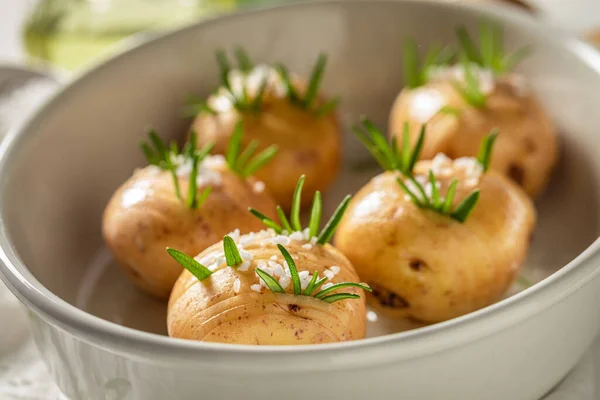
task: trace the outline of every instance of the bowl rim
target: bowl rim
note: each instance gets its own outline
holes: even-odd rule
[[[156,354],[179,361],[186,359],[197,364],[204,357],[213,366],[216,357],[221,365],[235,363],[242,368],[255,364],[257,355],[270,357],[274,360],[282,360],[293,355],[296,363],[290,363],[297,369],[302,361],[305,368],[316,369],[313,354],[318,353],[329,358],[341,368],[358,352],[378,353],[388,359],[402,356],[411,357],[431,353],[496,332],[489,325],[487,329],[472,329],[474,324],[486,318],[490,322],[496,319],[496,328],[504,329],[540,311],[540,307],[532,307],[510,318],[494,318],[519,305],[531,304],[544,297],[551,299],[542,305],[546,309],[582,286],[600,271],[590,267],[594,260],[600,264],[600,239],[597,239],[580,254],[552,275],[519,293],[482,309],[451,320],[404,332],[340,343],[307,345],[275,346],[259,346],[212,343],[172,338],[123,326],[95,316],[68,303],[50,291],[37,280],[21,260],[8,235],[2,205],[4,198],[0,194],[0,277],[20,300],[41,315],[43,319],[69,332],[81,340],[122,353],[154,360]],[[94,78],[95,73],[114,60],[118,60],[133,51],[177,35],[181,32],[225,21],[231,21],[258,13],[265,13],[297,8],[304,9],[337,6],[348,4],[406,4],[443,9],[452,9],[511,22],[537,35],[547,35],[573,54],[577,61],[596,71],[600,81],[600,53],[581,40],[556,29],[551,29],[520,11],[503,5],[489,4],[443,2],[431,0],[326,0],[301,2],[249,9],[231,14],[209,18],[185,27],[174,30],[155,38],[134,37],[125,41],[120,50],[95,62],[45,102],[25,123],[11,131],[0,145],[0,182],[4,182],[10,168],[12,158],[17,155],[21,146],[35,130],[35,124],[60,102],[60,96],[76,87],[80,82]],[[434,338],[447,333],[450,338],[441,343]],[[394,343],[398,353],[388,351]],[[381,358],[370,361],[381,363]],[[548,296],[552,289],[556,294]],[[282,369],[280,363],[275,368]]]

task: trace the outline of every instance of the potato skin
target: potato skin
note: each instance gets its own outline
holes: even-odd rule
[[[279,263],[284,259],[274,243],[263,246],[255,245],[244,247],[255,256],[250,268],[244,272],[228,267],[219,269],[204,281],[200,282],[187,270],[183,272],[175,284],[168,306],[167,323],[169,335],[173,337],[212,342],[263,345],[281,345],[314,344],[352,340],[364,338],[366,329],[366,303],[363,289],[345,287],[344,292],[361,294],[361,299],[343,300],[330,304],[312,297],[287,294],[274,294],[265,288],[261,294],[250,289],[251,285],[260,283],[253,270],[260,260],[268,261],[272,255],[277,255]],[[330,245],[316,246],[309,250],[302,248],[301,242],[292,241],[286,248],[295,259],[298,271],[318,271],[321,277],[326,268],[336,264],[341,270],[330,282],[359,282],[359,278],[348,260],[337,250]],[[204,251],[199,258],[222,251],[222,243],[217,243]],[[232,287],[237,277],[242,284],[237,294]],[[291,283],[285,292],[291,293]]]
[[[513,85],[502,81],[497,82],[493,91],[489,94],[486,107],[481,110],[468,105],[449,81],[435,80],[421,88],[402,90],[395,101],[390,116],[389,135],[396,135],[400,141],[405,121],[409,121],[410,125],[411,140],[415,142],[423,122],[413,119],[410,110],[416,95],[424,90],[433,90],[441,95],[446,105],[460,110],[460,116],[440,113],[434,116],[426,123],[427,130],[421,159],[431,159],[437,153],[444,153],[452,158],[476,156],[482,139],[494,128],[498,128],[500,133],[496,142],[491,163],[492,168],[509,177],[518,184],[532,197],[536,197],[547,184],[558,157],[558,144],[556,130],[551,120],[545,113],[535,98],[530,94],[519,95]]]
[[[464,224],[429,210],[420,209],[407,199],[397,182],[395,172],[386,172],[374,178],[360,190],[351,202],[337,232],[335,244],[350,260],[363,280],[372,286],[373,295],[368,297],[375,308],[387,315],[398,318],[410,318],[429,323],[444,321],[476,310],[498,301],[516,276],[525,257],[535,223],[535,209],[526,194],[509,180],[494,171],[490,171],[480,177],[480,200]],[[459,185],[454,205],[462,201],[472,189],[466,190]],[[420,161],[415,170],[424,172],[429,169],[430,162]],[[443,179],[441,193],[445,194],[451,179]]]
[[[213,185],[212,192],[200,208],[193,210],[176,197],[171,175],[154,167],[147,167],[138,171],[114,193],[105,210],[103,218],[103,236],[112,253],[132,281],[143,290],[160,298],[168,298],[174,284],[183,268],[168,255],[165,247],[173,247],[189,255],[194,255],[221,239],[226,234],[236,229],[247,232],[259,229],[264,225],[247,211],[249,206],[259,209],[271,217],[275,217],[275,204],[267,191],[256,193],[252,188],[254,179],[245,180],[234,174],[227,167],[219,168],[222,179],[221,185]],[[178,179],[182,192],[185,196],[188,189],[188,177]],[[200,193],[206,187],[201,185],[198,189]]]
[[[337,174],[341,157],[340,151],[341,143],[339,126],[335,112],[319,118],[310,112],[292,104],[286,99],[271,94],[264,97],[262,111],[258,113],[240,113],[234,109],[214,115],[203,113],[196,117],[191,127],[199,134],[198,146],[202,146],[212,141],[215,143],[214,153],[225,154],[230,137],[237,122],[242,120],[244,129],[243,142],[246,146],[253,138],[259,141],[261,150],[273,144],[277,145],[279,149],[278,153],[268,165],[256,172],[255,176],[264,182],[278,204],[286,210],[291,209],[291,202],[296,183],[302,174],[306,175],[303,200],[304,204],[308,204],[315,190],[325,190],[331,183]]]

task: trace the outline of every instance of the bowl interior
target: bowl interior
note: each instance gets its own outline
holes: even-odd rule
[[[539,221],[523,275],[537,282],[567,264],[597,238],[599,229],[600,158],[596,156],[600,118],[595,106],[600,103],[600,57],[575,41],[557,40],[555,35],[534,26],[525,15],[495,7],[471,7],[423,2],[393,2],[363,1],[289,6],[211,21],[171,34],[121,55],[86,74],[63,91],[33,119],[10,144],[0,179],[0,209],[11,245],[31,274],[44,286],[69,303],[110,321],[148,331],[164,333],[165,305],[140,293],[125,279],[104,248],[100,231],[102,211],[113,191],[144,161],[138,146],[148,127],[153,127],[166,138],[181,138],[190,121],[181,118],[182,105],[189,94],[206,95],[216,86],[218,75],[214,59],[215,49],[242,45],[257,62],[282,61],[299,74],[308,72],[319,51],[330,55],[324,86],[328,92],[342,97],[341,117],[346,128],[364,113],[384,129],[391,103],[402,87],[401,42],[408,37],[414,37],[423,50],[434,43],[447,43],[458,23],[475,30],[483,14],[504,24],[508,49],[531,45],[536,52],[518,68],[528,76],[539,99],[560,128],[562,147],[561,161],[547,191],[538,201]],[[368,155],[346,129],[344,148],[344,172],[325,196],[329,213],[345,193],[353,193],[379,171],[365,164]],[[370,336],[413,326],[402,322],[380,321],[370,325]]]

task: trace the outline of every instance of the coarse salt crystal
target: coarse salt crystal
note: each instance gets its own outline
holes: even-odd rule
[[[273,268],[273,275],[277,277],[279,277],[286,276],[286,272],[281,265],[277,264]]]
[[[241,249],[240,249],[239,253],[243,260],[252,261],[254,257],[253,254],[245,250]]]
[[[305,243],[307,244],[303,244],[301,247],[305,249],[309,250],[313,248],[313,245],[310,243]]]
[[[239,293],[241,286],[241,281],[238,279],[236,279],[233,284],[233,289],[235,293]]]
[[[276,242],[284,246],[289,245],[291,242],[290,238],[287,236],[280,235],[276,237]]]
[[[285,290],[290,283],[291,282],[291,278],[286,275],[279,278],[279,283]]]
[[[261,181],[258,181],[254,183],[253,187],[253,191],[256,193],[260,193],[264,192],[265,188],[265,183]]]
[[[334,275],[337,275],[340,271],[341,270],[339,266],[332,266],[328,269],[333,272]]]
[[[304,236],[302,232],[298,231],[294,232],[289,235],[289,238],[293,240],[300,241],[304,240]]]
[[[333,286],[333,283],[326,283],[321,286],[321,290],[324,290],[329,288]]]
[[[324,276],[328,278],[330,280],[334,278],[335,274],[331,271],[328,269],[326,270],[325,270],[323,274],[324,274]]]
[[[244,261],[239,265],[237,269],[240,271],[244,272],[248,270],[251,264],[251,262],[249,261]]]
[[[259,294],[262,290],[262,286],[259,284],[254,284],[250,286],[250,289],[256,292],[259,292]]]

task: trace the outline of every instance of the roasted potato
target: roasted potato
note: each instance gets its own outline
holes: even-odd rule
[[[479,161],[473,158],[460,158],[453,161],[440,153],[431,161],[420,161],[402,171],[391,170],[375,177],[357,193],[341,221],[334,242],[336,247],[345,254],[355,267],[360,277],[372,287],[373,295],[369,297],[374,307],[391,317],[410,318],[428,323],[444,321],[476,310],[498,301],[515,278],[526,255],[535,224],[535,209],[529,197],[513,182],[492,170],[485,172]],[[418,184],[423,189],[424,195],[416,188]],[[449,206],[444,205],[450,196]],[[418,198],[419,204],[413,198]]]
[[[321,298],[314,297],[318,291],[328,287],[324,285],[309,295],[294,294],[292,276],[284,260],[283,251],[276,246],[283,243],[298,271],[301,290],[305,291],[314,273],[326,278],[329,284],[360,281],[348,259],[332,246],[312,244],[306,235],[297,237],[277,234],[272,229],[235,237],[241,262],[234,266],[228,266],[224,244],[220,242],[208,248],[195,258],[214,272],[201,281],[188,270],[184,271],[176,282],[169,301],[167,321],[169,335],[173,337],[213,342],[260,345],[286,345],[327,343],[359,339],[365,337],[366,321],[365,300],[360,287],[346,287],[343,291],[355,297],[330,303],[326,297]],[[286,293],[274,293],[256,272],[257,268],[273,277]]]
[[[244,144],[249,145],[254,139],[265,145],[276,144],[280,151],[273,161],[255,175],[264,182],[276,200],[284,209],[289,210],[295,183],[302,174],[306,174],[306,190],[312,192],[326,189],[335,177],[339,168],[341,143],[339,122],[333,109],[334,103],[328,103],[316,92],[325,62],[325,58],[320,58],[313,74],[313,86],[298,77],[288,77],[287,72],[278,72],[273,68],[265,65],[251,66],[247,70],[235,69],[224,73],[229,78],[200,108],[201,112],[194,119],[191,129],[200,133],[199,145],[215,142],[215,152],[225,154],[226,145],[237,122],[242,121],[245,133]],[[260,89],[262,81],[266,83],[264,91]],[[307,86],[315,88],[308,91]],[[292,89],[287,88],[286,81]]]
[[[148,293],[161,298],[168,298],[173,285],[182,270],[181,266],[164,252],[166,246],[178,247],[187,254],[194,255],[221,239],[223,235],[237,228],[244,232],[260,229],[261,224],[247,212],[248,207],[260,207],[269,215],[275,216],[275,203],[262,183],[254,178],[245,176],[243,165],[235,170],[230,167],[222,155],[204,156],[196,162],[197,169],[193,170],[191,158],[166,152],[158,162],[150,152],[149,161],[164,166],[153,165],[137,170],[113,195],[104,212],[102,228],[105,241],[116,259],[133,282]],[[166,149],[158,137],[154,135],[154,142]],[[169,169],[170,163],[180,164]],[[190,190],[190,183],[197,187]],[[184,200],[182,194],[188,194]]]
[[[457,29],[459,40],[463,45],[462,63],[455,65],[446,65],[442,60],[440,65],[423,65],[418,73],[416,47],[408,42],[406,46],[405,87],[399,94],[394,103],[389,118],[389,132],[392,137],[402,137],[405,123],[409,123],[413,142],[421,125],[426,124],[428,133],[421,156],[425,159],[431,159],[440,152],[452,158],[476,156],[479,143],[487,132],[497,127],[500,133],[491,164],[492,168],[509,177],[520,186],[532,197],[537,196],[547,184],[558,157],[558,146],[555,126],[531,92],[526,77],[510,71],[523,51],[505,56],[502,47],[502,32],[500,27],[483,24],[480,32],[481,40],[480,49],[476,48],[473,40],[464,28]],[[427,57],[430,61],[437,57],[433,49]]]

